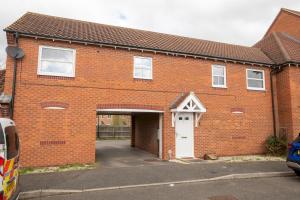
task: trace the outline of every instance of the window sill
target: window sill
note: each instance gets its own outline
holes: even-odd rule
[[[59,76],[45,75],[38,74],[37,77],[42,79],[46,79],[61,80],[73,80],[76,78],[74,77],[69,77]]]
[[[261,92],[266,92],[266,89],[262,89],[252,88],[247,88],[248,91]]]
[[[219,89],[227,89],[227,86],[212,86],[212,88]]]
[[[139,78],[135,78],[132,80],[139,82],[151,82],[154,80],[152,79],[145,79]]]

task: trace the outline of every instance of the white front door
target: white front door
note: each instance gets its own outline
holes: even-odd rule
[[[190,157],[194,157],[194,139],[193,120],[193,113],[177,113],[176,116],[175,128],[176,140],[176,158]]]

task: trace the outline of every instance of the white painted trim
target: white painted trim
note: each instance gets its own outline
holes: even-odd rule
[[[231,113],[235,114],[243,114],[245,112],[239,111],[235,111]]]
[[[192,121],[192,128],[191,126],[192,130],[192,144],[191,142],[192,148],[192,153],[191,157],[194,158],[195,158],[195,135],[194,122],[195,118],[194,120],[194,115],[193,113],[189,113]],[[176,153],[175,157],[178,158],[183,158],[185,157],[181,157],[177,156],[178,151],[177,148],[177,143],[178,141],[176,129],[177,124],[176,122],[175,131],[175,153]],[[176,115],[175,119],[176,118],[175,120],[177,121],[178,120]]]
[[[62,77],[75,77],[75,73],[76,59],[76,50],[74,49],[66,48],[56,47],[40,45],[39,48],[38,62],[37,73],[39,75],[57,76]],[[73,60],[72,65],[73,63],[72,70],[72,74],[55,73],[43,72],[41,70],[42,52],[42,51],[44,48],[53,49],[69,51],[72,51],[73,55]],[[69,63],[71,62],[66,62]],[[54,59],[53,61],[55,61]]]
[[[212,87],[221,88],[227,88],[227,77],[226,66],[222,65],[212,65],[211,68],[211,73],[212,83]],[[215,68],[223,68],[224,72],[224,85],[215,85],[214,82],[214,76],[213,69]]]
[[[206,109],[202,103],[195,95],[193,92],[190,92],[190,95],[186,97],[186,99],[182,102],[181,103],[177,108],[171,110],[171,112],[206,112]],[[187,110],[183,108],[191,101],[193,101],[196,105],[197,106],[199,107],[199,110],[196,110],[192,108],[191,108]]]
[[[153,64],[152,57],[146,57],[138,56],[134,56],[133,63],[133,78],[138,79],[152,80],[153,78]],[[139,59],[137,58],[144,59],[149,59],[151,64],[150,63],[151,67],[150,65],[151,69],[151,76],[152,77],[148,78],[143,77],[135,76],[135,59]]]
[[[162,159],[162,155],[163,143],[162,145],[163,141],[162,141],[163,139],[162,135],[163,123],[163,114],[161,114],[163,113],[159,114],[159,128],[158,132],[159,146],[159,158]]]
[[[155,110],[145,109],[96,109],[96,111],[101,112],[101,111],[104,112],[117,112],[132,113],[134,112],[139,113],[164,113],[164,111]]]
[[[194,116],[195,122],[195,127],[198,127],[199,122],[203,114],[204,113],[195,113],[195,118]]]
[[[65,108],[64,107],[54,106],[47,106],[49,107],[44,107],[44,109],[51,110],[64,110]]]
[[[264,70],[252,69],[248,69],[250,68],[246,69],[246,81],[247,89],[250,90],[263,91],[267,90],[265,88],[265,75]],[[250,78],[250,80],[260,80],[260,81],[262,80],[263,82],[263,88],[249,87],[248,84],[248,78],[249,80],[248,75],[248,71],[253,71],[262,72],[263,75],[263,79],[261,79]]]

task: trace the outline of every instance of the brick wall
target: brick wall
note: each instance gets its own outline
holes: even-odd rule
[[[300,69],[297,67],[291,67],[289,68],[290,80],[291,100],[291,107],[292,111],[291,113],[293,126],[291,132],[292,138],[296,138],[300,132],[300,100],[299,102],[300,96]]]
[[[156,155],[158,155],[158,138],[159,118],[159,114],[136,114],[135,117],[135,147],[137,147],[144,150]]]
[[[209,152],[213,152],[219,155],[229,155],[252,154],[264,152],[264,142],[267,136],[273,134],[272,123],[272,113],[269,74],[269,68],[259,68],[265,70],[266,82],[266,91],[251,91],[246,89],[246,68],[258,68],[251,66],[227,63],[227,89],[211,88],[211,64],[224,64],[223,63],[191,58],[178,57],[124,50],[58,42],[20,38],[20,47],[24,49],[25,55],[22,64],[18,63],[15,110],[15,119],[20,134],[21,146],[21,165],[26,166],[35,166],[54,165],[70,163],[89,163],[95,161],[95,121],[97,104],[135,104],[161,107],[164,111],[163,120],[163,158],[166,159],[168,150],[172,150],[175,156],[175,131],[171,124],[171,115],[169,106],[180,93],[192,91],[198,96],[207,109],[200,122],[200,126],[195,129],[195,156],[200,157]],[[72,48],[76,48],[76,78],[56,78],[37,75],[38,49],[39,45],[46,45]],[[133,56],[149,56],[153,58],[153,80],[147,81],[133,79]],[[67,103],[68,107],[63,110],[49,110],[42,108],[41,103],[50,101]],[[10,93],[11,89],[13,61],[8,57],[7,62],[7,79],[4,90]],[[231,108],[242,108],[245,112],[241,114],[235,114],[231,113]]]
[[[0,103],[0,117],[9,118],[9,104],[5,103]],[[0,70],[0,95],[2,94],[4,90],[5,76],[5,70]]]
[[[0,94],[4,91],[4,87],[5,77],[5,70],[0,70]]]
[[[8,104],[0,104],[0,117],[3,118],[10,118],[10,111],[9,113],[10,109],[10,105]]]
[[[289,34],[298,38],[300,38],[300,29],[296,27],[300,27],[300,17],[296,15],[285,11],[281,11],[277,18],[270,27],[266,34],[267,35],[268,35],[273,32],[284,32]]]
[[[278,101],[279,123],[281,132],[284,132],[288,134],[289,141],[291,141],[297,136],[300,131],[300,114],[299,110],[300,106],[299,102],[300,96],[300,87],[299,89],[300,81],[300,69],[296,67],[285,67],[281,73],[277,74],[277,95]]]

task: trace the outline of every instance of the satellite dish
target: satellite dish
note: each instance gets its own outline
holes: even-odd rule
[[[13,57],[11,58],[19,59],[23,58],[25,54],[24,53],[24,52],[21,48],[13,46],[8,46],[7,48],[6,46],[6,51],[8,56]]]

